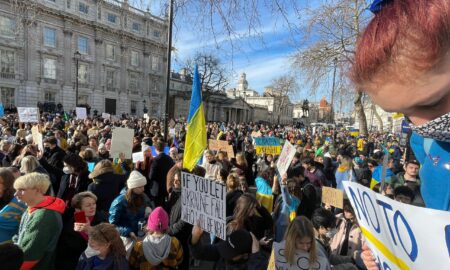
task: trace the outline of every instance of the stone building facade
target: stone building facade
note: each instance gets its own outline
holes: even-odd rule
[[[164,111],[165,98],[164,94],[165,84],[165,55],[167,48],[167,23],[165,18],[156,17],[149,13],[129,6],[128,1],[108,0],[36,0],[27,7],[28,20],[24,20],[25,9],[6,0],[0,0],[0,84],[1,100],[6,108],[13,106],[36,106],[38,102],[45,103],[62,104],[65,110],[73,110],[76,103],[77,61],[78,65],[78,104],[88,104],[92,109],[113,114],[127,113],[141,115],[145,107],[149,113],[152,117],[161,117]],[[74,52],[79,52],[80,56],[78,61]]]

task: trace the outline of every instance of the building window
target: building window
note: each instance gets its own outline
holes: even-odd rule
[[[139,53],[135,51],[131,51],[131,65],[134,66],[139,66]]]
[[[154,55],[152,57],[152,70],[157,71],[159,71],[160,70],[159,57]]]
[[[129,72],[129,82],[128,87],[132,94],[138,94],[138,74],[134,72]]]
[[[161,32],[157,30],[154,30],[153,32],[153,36],[157,38],[160,38]]]
[[[56,99],[55,97],[55,93],[53,92],[48,92],[48,91],[44,93],[44,101],[46,102],[55,103]]]
[[[78,77],[78,82],[81,84],[87,84],[88,82],[87,78],[88,70],[88,66],[84,64],[79,64]]]
[[[6,37],[13,38],[15,35],[16,25],[14,20],[10,18],[0,16],[0,35],[4,37]]]
[[[3,104],[4,108],[10,108],[15,106],[15,93],[14,95],[15,89],[13,88],[2,87],[0,88],[1,94],[1,100]]]
[[[81,104],[88,104],[88,95],[79,95],[78,99],[78,103]]]
[[[88,54],[88,38],[79,36],[81,37],[78,37],[78,51],[82,54]]]
[[[54,29],[45,27],[44,30],[44,46],[51,47],[55,48],[56,46],[56,30]]]
[[[141,26],[139,23],[134,22],[132,25],[132,30],[136,32],[140,32]]]
[[[113,23],[115,24],[117,20],[117,16],[114,14],[108,13],[108,14],[107,18],[108,22]]]
[[[111,44],[106,44],[106,58],[110,60],[115,60],[115,46]]]
[[[135,115],[137,111],[137,107],[138,101],[131,100],[130,103],[130,111],[132,115]]]
[[[71,7],[71,0],[67,0],[67,9],[70,9]]]
[[[13,51],[4,50],[0,50],[0,66],[1,78],[10,79],[14,79],[15,69],[15,52]]]
[[[51,79],[56,80],[56,60],[54,59],[50,59],[46,58],[48,59],[44,59],[44,68],[43,77],[47,79]]]
[[[102,16],[101,18],[101,8],[102,7],[98,6],[98,20],[101,20]]]
[[[106,73],[106,85],[107,91],[115,91],[114,86],[114,77],[115,73],[114,70],[107,70]]]
[[[89,10],[89,6],[87,4],[80,2],[79,5],[79,12],[86,14],[88,14]]]

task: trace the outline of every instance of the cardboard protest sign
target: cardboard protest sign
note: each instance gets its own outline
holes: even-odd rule
[[[251,137],[256,138],[257,137],[261,137],[261,132],[259,131],[254,131],[251,133]]]
[[[286,141],[284,145],[280,156],[277,162],[277,168],[280,175],[283,176],[287,171],[294,157],[296,150],[294,146],[287,141]]]
[[[274,137],[256,137],[258,138],[254,138],[255,144],[256,154],[266,154],[279,155],[281,152],[281,147],[279,139]]]
[[[322,188],[322,203],[327,204],[333,206],[337,208],[343,209],[343,191],[338,189],[337,189],[324,186]]]
[[[181,200],[182,210],[181,219],[186,222],[194,225],[199,223],[200,227],[204,230],[212,234],[221,239],[226,240],[226,186],[218,183],[214,181],[191,174],[182,172],[182,185]]]
[[[134,134],[134,130],[132,129],[124,128],[120,128],[118,127],[113,129],[112,136],[112,140],[111,144],[110,153],[111,157],[115,158],[119,158],[119,154],[122,153],[125,155],[125,158],[130,159],[132,156],[132,151]]]
[[[319,252],[318,251],[316,261],[310,266],[309,253],[298,250],[295,253],[293,262],[295,263],[291,265],[288,261],[285,256],[285,247],[286,241],[279,242],[281,243],[274,242],[273,244],[275,259],[275,270],[300,270],[315,269],[319,270],[326,269],[331,269],[328,260],[322,253]]]
[[[369,246],[373,252],[376,259],[379,263],[379,269],[396,269],[409,270],[430,269],[450,269],[450,212],[418,207],[394,201],[363,186],[353,182],[344,181],[345,190],[354,209],[356,218]]]
[[[139,162],[143,162],[145,160],[144,156],[144,152],[138,152],[136,153],[132,153],[132,157],[133,163]]]
[[[76,113],[77,119],[83,120],[87,118],[87,112],[86,108],[82,107],[76,107]]]
[[[39,151],[44,152],[43,143],[43,135],[39,132],[39,128],[38,126],[34,126],[31,128],[33,141],[38,147]]]
[[[39,121],[39,109],[34,107],[17,107],[18,114],[19,118],[19,122],[26,123],[38,123]]]
[[[234,152],[232,145],[230,145],[229,146],[228,141],[216,140],[209,139],[208,142],[208,147],[210,150],[219,151],[223,151],[227,152],[228,158],[233,158],[235,157]]]
[[[110,120],[111,116],[110,114],[106,113],[102,113],[102,117],[103,119],[107,119]]]

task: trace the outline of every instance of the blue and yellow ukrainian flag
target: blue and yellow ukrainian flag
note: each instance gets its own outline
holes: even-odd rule
[[[184,154],[183,163],[183,167],[191,171],[195,166],[198,162],[207,146],[207,138],[206,125],[203,105],[202,100],[201,85],[198,72],[198,67],[196,64],[194,75],[192,90],[191,100],[188,119],[187,130]]]

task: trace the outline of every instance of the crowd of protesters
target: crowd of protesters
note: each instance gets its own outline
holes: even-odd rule
[[[207,123],[207,139],[227,141],[237,155],[228,159],[227,152],[206,150],[202,159],[192,173],[226,185],[227,241],[220,240],[203,232],[199,226],[189,224],[181,219],[181,173],[183,169],[183,144],[186,135],[185,123],[176,123],[167,143],[163,137],[161,123],[156,120],[125,118],[113,121],[97,117],[82,120],[57,114],[43,113],[39,124],[19,124],[16,114],[2,118],[0,186],[0,235],[2,263],[17,264],[9,269],[186,269],[203,261],[212,261],[216,269],[274,269],[273,241],[286,246],[286,261],[293,262],[295,250],[308,254],[311,264],[318,263],[321,269],[365,269],[361,256],[364,240],[349,200],[344,200],[344,209],[337,209],[321,203],[321,188],[325,186],[343,189],[343,181],[355,181],[402,202],[423,206],[418,175],[419,163],[414,160],[404,161],[403,152],[395,136],[384,133],[371,133],[369,137],[351,135],[348,130],[299,128],[294,126],[273,126],[250,123]],[[297,149],[286,175],[278,175],[276,166],[278,155],[264,154],[256,155],[253,135],[278,138],[281,146],[287,140]],[[112,132],[117,126],[134,129],[133,152],[144,152],[144,161],[134,163],[122,154],[113,159],[110,154]],[[382,166],[383,155],[389,155],[386,183],[382,191],[374,178]],[[41,150],[33,141],[32,128],[37,128],[44,138]],[[169,155],[163,151],[168,145]],[[9,256],[22,259],[8,260]],[[151,147],[157,152],[152,156]]]

